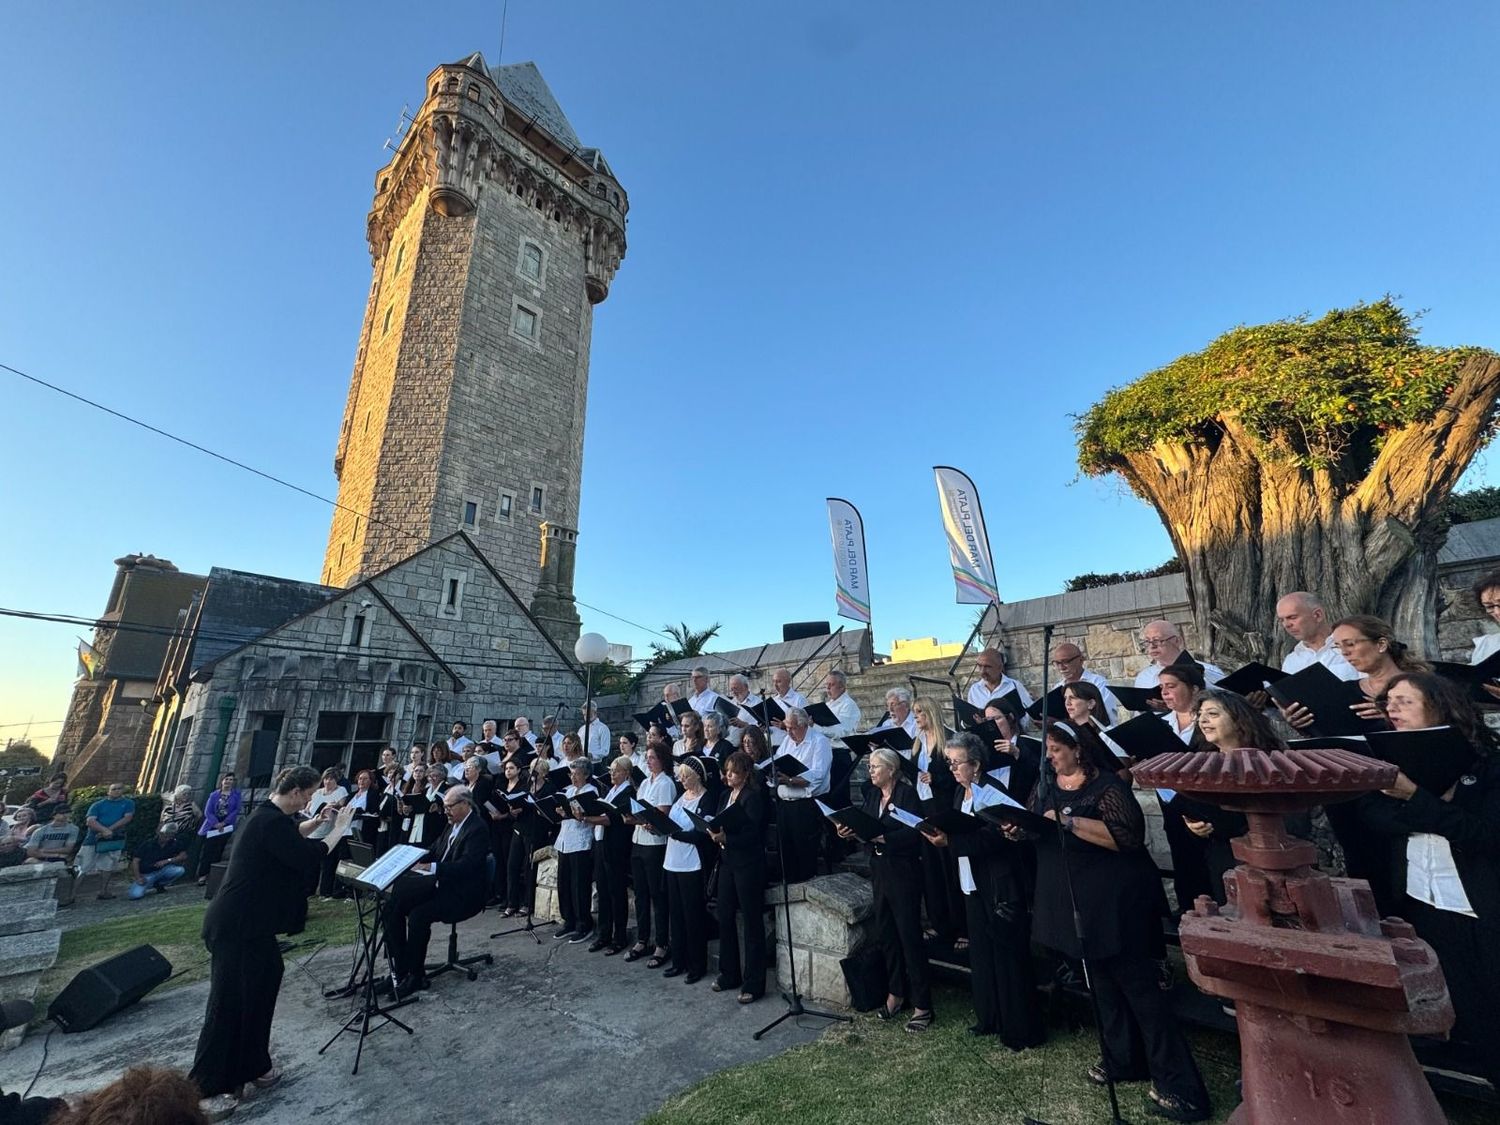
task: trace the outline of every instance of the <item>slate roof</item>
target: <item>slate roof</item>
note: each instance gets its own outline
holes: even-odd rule
[[[1439,566],[1469,563],[1500,557],[1500,517],[1451,526],[1445,545],[1439,550]]]
[[[210,572],[203,599],[189,671],[194,672],[343,592],[341,588],[223,568],[213,567]]]
[[[793,670],[824,646],[818,660],[844,653],[843,666],[850,674],[860,669],[860,653],[870,645],[868,629],[845,629],[832,641],[826,635],[733,650],[674,661],[654,667],[646,677],[647,690],[674,679],[686,680],[692,669],[701,665],[709,669],[711,674],[723,675],[741,671],[748,672],[754,684],[757,675],[768,682],[771,671],[783,667]]]
[[[529,117],[534,117],[537,123],[565,148],[578,149],[582,145],[577,135],[534,62],[528,61],[487,68],[490,76],[499,88],[505,100]]]

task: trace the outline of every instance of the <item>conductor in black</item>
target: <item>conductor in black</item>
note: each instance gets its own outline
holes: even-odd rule
[[[324,817],[298,822],[293,817],[306,806],[321,779],[318,771],[306,766],[293,766],[278,775],[270,798],[253,810],[237,832],[225,877],[205,915],[202,937],[211,954],[210,987],[205,1016],[190,1076],[208,1101],[227,1103],[218,1109],[229,1111],[247,1083],[266,1089],[282,1077],[269,1056],[270,1032],[284,967],[276,935],[301,933],[307,917],[307,892],[328,852],[340,842],[356,810],[347,805],[336,813],[328,806]],[[333,819],[333,827],[321,841],[303,838],[324,819]]]

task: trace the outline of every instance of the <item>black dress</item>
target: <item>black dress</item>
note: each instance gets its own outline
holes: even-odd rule
[[[965,907],[958,889],[956,859],[950,848],[937,848],[924,838],[920,838],[923,897],[928,921],[940,942],[950,945],[966,931]],[[928,800],[920,800],[920,811],[925,815],[950,807],[957,784],[947,764],[942,745],[931,749],[928,771],[934,796]],[[922,740],[919,735],[913,754],[920,754]]]
[[[1392,861],[1389,883],[1399,896],[1399,912],[1435,950],[1445,975],[1457,1018],[1451,1037],[1472,1052],[1483,1076],[1500,1089],[1500,1037],[1494,1034],[1489,1023],[1500,1008],[1500,761],[1480,759],[1458,783],[1449,801],[1421,788],[1406,802],[1375,793],[1354,802],[1361,823],[1391,845],[1385,849]],[[1475,916],[1436,907],[1408,895],[1407,838],[1414,833],[1429,833],[1447,840],[1463,892]]]
[[[306,888],[328,851],[324,843],[302,838],[292,817],[268,800],[240,822],[225,878],[204,916],[202,937],[211,955],[210,990],[191,1077],[205,1097],[238,1092],[241,1086],[271,1070],[270,1032],[284,967],[276,935],[302,932],[307,914]]]
[[[1118,850],[1096,845],[1070,833],[1046,832],[1035,838],[1038,865],[1033,934],[1036,941],[1070,958],[1084,957],[1099,1012],[1106,1065],[1116,1080],[1151,1079],[1158,1092],[1178,1098],[1191,1107],[1208,1108],[1208,1093],[1171,1007],[1169,995],[1160,988],[1156,964],[1161,948],[1160,877],[1145,850],[1144,817],[1131,790],[1112,773],[1094,772],[1080,789],[1069,791],[1053,785],[1033,795],[1032,809],[1104,821]],[[1075,900],[1082,930],[1081,942],[1073,921]],[[1064,868],[1071,874],[1072,897]]]
[[[767,874],[765,839],[769,810],[766,796],[759,786],[752,789],[748,781],[735,803],[745,811],[748,824],[725,830],[725,842],[718,875],[717,918],[719,933],[719,985],[722,990],[736,989],[755,997],[764,995],[766,972],[765,897]],[[721,812],[730,807],[730,793],[727,789],[717,811]]]
[[[930,847],[914,828],[900,827],[886,821],[883,844],[869,844],[871,881],[874,894],[873,920],[876,938],[885,960],[889,994],[909,1001],[917,1010],[932,1011],[929,965],[921,924],[921,911],[923,880],[922,847]],[[903,777],[896,781],[889,806],[883,807],[883,793],[873,785],[866,791],[863,811],[879,820],[891,806],[921,815],[921,802],[912,786]]]

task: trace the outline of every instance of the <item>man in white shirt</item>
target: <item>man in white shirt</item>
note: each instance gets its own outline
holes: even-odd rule
[[[590,759],[596,762],[602,762],[608,755],[611,744],[611,733],[607,725],[598,719],[598,705],[590,701],[586,707],[584,715],[584,725],[579,728],[578,736]]]
[[[986,648],[976,657],[975,669],[980,678],[969,687],[966,698],[970,704],[982,710],[991,700],[1013,690],[1017,692],[1023,707],[1029,707],[1034,700],[1024,685],[1005,674],[1004,656],[997,648]]]
[[[1136,688],[1149,689],[1158,687],[1161,669],[1175,661],[1184,653],[1185,648],[1181,635],[1176,626],[1166,620],[1155,620],[1144,626],[1141,632],[1142,645],[1151,662],[1135,676],[1134,684]],[[1214,664],[1199,660],[1204,670],[1206,684],[1211,686],[1224,678],[1225,673]],[[1153,711],[1161,712],[1167,710],[1166,705],[1158,699],[1149,700],[1149,705]]]
[[[1054,646],[1050,655],[1052,667],[1059,675],[1059,682],[1061,686],[1077,682],[1087,682],[1096,687],[1100,693],[1107,715],[1107,721],[1111,726],[1116,722],[1120,706],[1118,699],[1110,692],[1104,676],[1086,667],[1084,654],[1079,646],[1070,642],[1063,642]]]
[[[529,717],[522,715],[516,717],[512,726],[533,749],[537,746],[537,736],[531,729]]]
[[[773,693],[771,698],[785,711],[792,707],[805,707],[808,701],[801,693],[792,689],[790,672],[783,668],[775,671],[772,679]],[[772,722],[771,741],[773,749],[782,746],[785,738],[785,724],[781,721]]]
[[[1493,621],[1500,622],[1500,572],[1492,572],[1481,577],[1470,589],[1481,610]],[[1471,665],[1478,665],[1500,651],[1500,633],[1486,632],[1474,638],[1470,661]],[[1481,685],[1492,698],[1500,699],[1500,684],[1492,682]]]
[[[1322,663],[1340,679],[1348,681],[1358,680],[1361,674],[1348,662],[1331,640],[1331,626],[1325,606],[1313,595],[1302,590],[1284,595],[1277,601],[1276,610],[1278,622],[1297,643],[1282,661],[1282,670],[1289,674],[1299,672],[1315,663]]]
[[[702,717],[714,711],[714,703],[720,695],[709,686],[709,672],[706,667],[700,666],[693,669],[691,676],[693,692],[688,699],[689,706]]]
[[[787,882],[801,882],[816,875],[816,861],[823,830],[823,818],[813,799],[828,795],[832,763],[832,747],[823,735],[810,727],[807,712],[800,706],[793,706],[785,713],[785,738],[776,757],[791,756],[807,768],[799,777],[784,776],[773,764],[777,777],[777,793],[782,803],[780,807],[782,859]]]
[[[741,708],[750,708],[762,702],[761,697],[751,692],[748,678],[743,673],[735,673],[728,679],[729,701]],[[727,720],[728,729],[725,733],[728,740],[738,748],[740,736],[747,727],[759,725],[759,721],[747,711],[741,710],[734,719]]]
[[[452,726],[451,737],[446,741],[450,753],[456,756],[461,756],[465,746],[471,745],[473,740],[467,737],[467,725],[462,721],[455,721]]]
[[[825,679],[825,703],[840,721],[835,725],[816,728],[831,742],[833,760],[828,803],[836,808],[846,807],[850,801],[849,782],[854,762],[842,736],[857,732],[862,724],[861,710],[847,690],[846,675],[841,670],[831,669]]]
[[[870,730],[874,731],[900,727],[915,740],[917,731],[915,717],[912,711],[912,694],[907,688],[896,687],[888,690],[885,695],[886,717]]]
[[[558,727],[556,714],[544,715],[542,729],[538,741],[544,740],[550,744],[550,752],[553,757],[560,758],[563,735]]]

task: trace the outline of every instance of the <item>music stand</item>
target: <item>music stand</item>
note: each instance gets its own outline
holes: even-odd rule
[[[361,979],[353,986],[360,994],[360,1005],[317,1053],[322,1055],[345,1033],[357,1035],[357,1048],[352,1074],[357,1075],[365,1039],[374,1031],[388,1024],[393,1024],[411,1036],[414,1029],[389,1013],[415,1000],[412,996],[394,999],[391,1004],[381,1005],[376,986],[375,957],[385,944],[381,921],[388,888],[426,854],[425,848],[399,845],[351,880],[357,904],[358,939],[361,950],[356,959],[355,969]],[[373,895],[373,907],[367,907],[360,900],[363,895]],[[389,965],[389,951],[387,947],[387,960],[394,992],[394,968]]]

